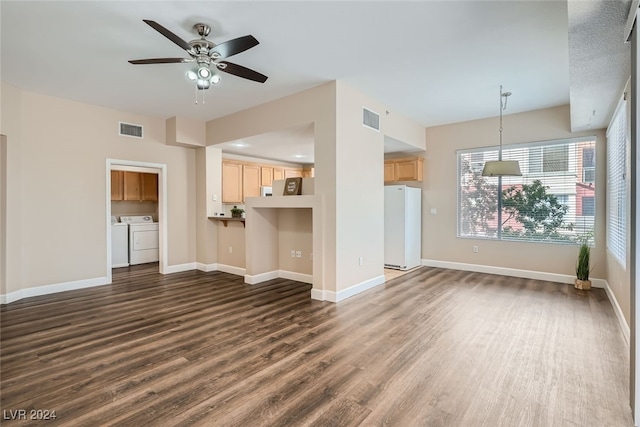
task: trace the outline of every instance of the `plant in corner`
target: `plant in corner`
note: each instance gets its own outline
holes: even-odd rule
[[[243,213],[245,212],[244,210],[234,205],[234,207],[230,210],[231,212],[232,218],[241,218]]]
[[[591,281],[589,280],[590,268],[590,248],[588,244],[588,239],[582,239],[580,243],[578,256],[576,264],[576,276],[574,288],[582,290],[590,290],[591,286]]]

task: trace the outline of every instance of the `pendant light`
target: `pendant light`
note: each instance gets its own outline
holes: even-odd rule
[[[517,160],[502,160],[502,133],[503,129],[502,122],[502,111],[506,109],[507,101],[507,97],[511,95],[511,92],[502,92],[502,84],[500,87],[500,117],[499,140],[500,144],[499,149],[499,156],[497,161],[487,161],[484,166],[482,176],[490,176],[494,177],[509,176],[521,176],[522,174]]]

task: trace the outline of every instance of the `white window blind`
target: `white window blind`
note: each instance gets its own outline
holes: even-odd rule
[[[626,102],[623,98],[618,106],[606,134],[607,140],[607,248],[618,261],[626,268],[627,202],[628,172],[627,172],[629,145],[627,137],[627,109]]]
[[[593,233],[595,210],[595,137],[502,146],[503,160],[519,160],[522,177],[483,177],[479,165],[489,160],[498,160],[498,147],[491,147],[458,151],[458,237],[485,238],[507,240],[539,241],[553,243],[572,243],[579,237]],[[498,203],[502,208],[499,212]]]

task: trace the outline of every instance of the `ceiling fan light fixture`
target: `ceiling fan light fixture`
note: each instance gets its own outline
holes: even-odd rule
[[[212,84],[217,84],[221,81],[221,77],[219,75],[215,74],[213,74],[210,80]]]
[[[204,90],[209,88],[210,87],[210,83],[209,80],[199,79],[197,81],[197,88],[201,90]]]
[[[198,68],[197,73],[198,77],[203,80],[206,80],[210,78],[212,73],[210,69],[204,66]]]
[[[198,80],[197,79],[197,75],[196,72],[190,70],[186,73],[189,80],[194,81]]]

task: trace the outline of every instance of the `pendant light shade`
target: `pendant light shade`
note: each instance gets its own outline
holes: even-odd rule
[[[492,177],[497,176],[521,176],[522,174],[520,170],[519,163],[517,160],[500,160],[496,161],[487,161],[484,166],[482,176],[488,176]]]
[[[487,161],[484,166],[482,176],[496,177],[505,176],[522,176],[520,169],[518,160],[502,160],[502,133],[503,129],[502,124],[502,111],[506,109],[507,97],[511,95],[511,92],[502,92],[502,86],[500,86],[500,124],[499,133],[500,137],[499,154],[499,159],[496,161]]]

